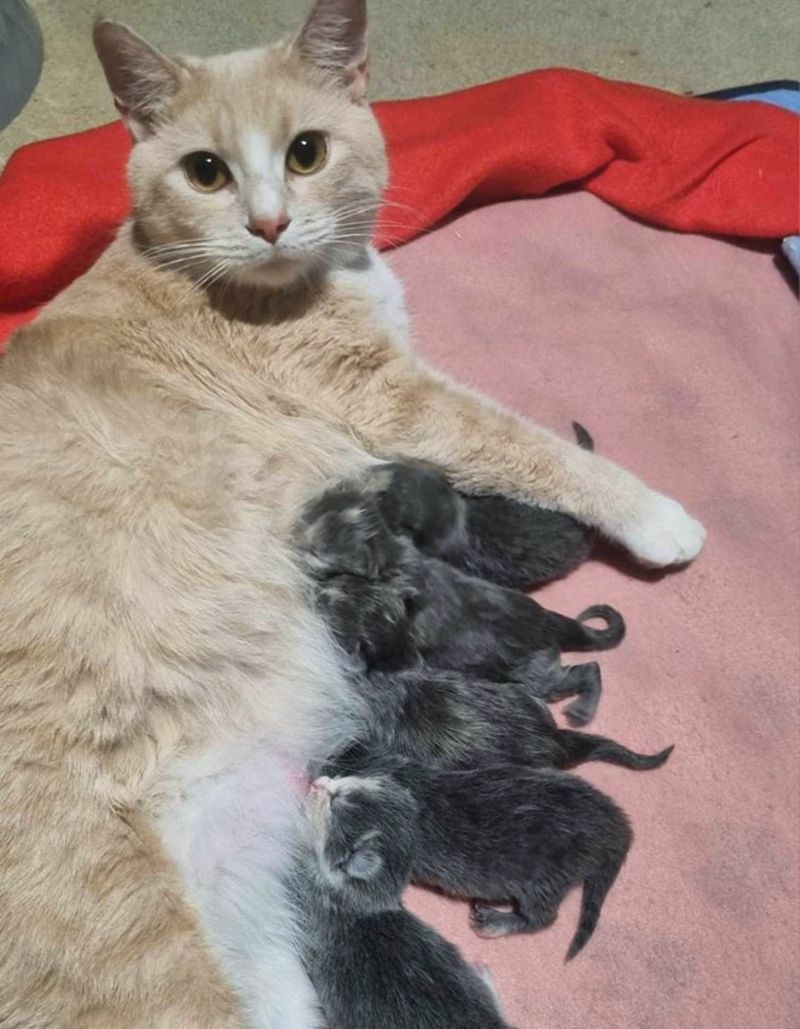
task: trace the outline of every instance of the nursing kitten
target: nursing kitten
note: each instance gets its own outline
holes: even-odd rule
[[[529,685],[534,694],[551,702],[578,695],[564,711],[574,725],[585,725],[594,717],[601,694],[601,674],[597,662],[562,666],[561,650],[607,649],[618,644],[624,636],[624,622],[616,610],[600,604],[586,610],[574,620],[543,608],[531,598],[464,575],[443,562],[427,559],[418,563],[412,559],[399,574],[376,582],[342,574],[318,584],[318,606],[344,648],[363,657],[367,669],[411,668],[420,661],[431,669],[457,671],[498,682],[515,681]],[[583,620],[596,617],[604,618],[609,626],[602,631],[583,624]],[[406,575],[409,563],[415,572]]]
[[[557,700],[576,694],[579,698],[565,709],[574,724],[586,724],[596,711],[602,685],[597,663],[561,667],[562,650],[606,649],[618,645],[624,635],[624,621],[614,609],[600,604],[586,610],[575,620],[547,610],[525,594],[468,574],[430,554],[447,553],[465,567],[479,567],[508,581],[510,567],[484,558],[507,551],[520,556],[520,578],[527,580],[555,567],[559,537],[562,541],[561,571],[570,568],[585,556],[586,536],[580,536],[577,548],[573,526],[567,523],[559,533],[549,522],[546,551],[538,551],[542,510],[530,507],[525,518],[515,511],[513,521],[524,542],[503,538],[509,519],[500,519],[493,533],[489,524],[467,534],[471,499],[460,497],[434,469],[397,463],[367,473],[360,481],[337,484],[309,505],[295,535],[310,572],[318,581],[317,603],[344,649],[362,657],[368,670],[412,667],[420,660],[432,668],[462,671],[475,677],[527,683],[544,699]],[[601,631],[583,623],[594,617],[604,618],[608,627]],[[498,497],[496,508],[503,512],[509,505]]]
[[[639,754],[607,737],[559,727],[549,709],[530,686],[512,682],[502,684],[454,672],[422,668],[399,671],[365,673],[354,670],[350,681],[362,704],[362,721],[354,741],[327,760],[323,767],[353,772],[371,768],[373,751],[396,754],[442,768],[461,769],[509,763],[566,769],[587,761],[601,761],[636,770],[655,769],[664,764],[673,750],[672,745],[654,754]]]
[[[605,899],[626,857],[632,837],[627,817],[611,800],[587,782],[566,773],[506,764],[465,771],[441,771],[411,762],[390,762],[391,774],[373,772],[367,777],[317,778],[314,793],[322,795],[323,815],[336,824],[342,811],[360,827],[359,861],[367,869],[373,861],[392,861],[394,841],[402,838],[405,852],[414,829],[416,836],[410,862],[410,879],[473,900],[472,924],[479,935],[490,937],[541,930],[555,921],[561,901],[571,888],[582,883],[583,893],[579,924],[567,953],[567,961],[580,951],[594,932]],[[511,901],[512,911],[499,910],[491,904]]]
[[[410,794],[390,781],[386,784],[365,780],[357,801],[351,804],[345,796],[333,806],[321,784],[312,786],[307,803],[314,844],[299,860],[296,882],[297,904],[303,915],[306,960],[325,1015],[335,1029],[452,1029],[500,1029],[506,1025],[485,982],[462,958],[456,948],[404,908],[400,897],[410,878],[412,860],[417,848],[417,806]]]
[[[577,520],[561,512],[495,495],[468,495],[455,491],[438,469],[418,462],[393,462],[385,469],[386,484],[379,489],[378,500],[383,519],[394,534],[407,536],[422,553],[441,559],[469,574],[512,589],[524,590],[565,575],[577,567],[588,557],[593,545],[593,534]],[[595,450],[592,438],[583,426],[572,422],[578,445],[589,451]]]
[[[499,496],[475,496],[457,492],[438,469],[420,462],[396,461],[373,469],[358,481],[338,482],[310,504],[298,529],[298,543],[318,579],[342,572],[372,578],[400,560],[404,551],[397,537],[408,539],[421,554],[443,560],[470,575],[510,589],[523,590],[568,574],[588,557],[593,545],[593,533],[577,520],[561,512]],[[589,435],[580,425],[582,445],[591,450]]]
[[[303,1029],[321,1024],[283,884],[299,829],[293,773],[348,738],[357,722],[339,650],[307,600],[309,585],[292,552],[291,531],[305,505],[330,484],[388,457],[407,456],[439,463],[460,487],[535,499],[592,525],[650,563],[669,564],[696,556],[705,533],[678,504],[646,488],[631,474],[448,382],[416,361],[407,348],[402,291],[368,243],[387,175],[383,140],[365,100],[366,22],[363,0],[317,0],[302,30],[287,44],[209,59],[167,57],[116,22],[99,22],[94,40],[119,111],[134,140],[129,163],[132,217],[95,265],[14,336],[0,367],[0,743],[0,1022],[22,1027],[61,1025],[92,1029]]]

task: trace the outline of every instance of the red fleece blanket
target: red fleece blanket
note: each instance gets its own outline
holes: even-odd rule
[[[384,247],[404,242],[432,226],[458,207],[540,194],[565,185],[581,186],[631,215],[672,229],[754,237],[778,237],[798,231],[798,117],[762,103],[730,103],[682,98],[665,92],[564,69],[533,72],[439,97],[379,103],[374,108],[388,141],[392,183],[377,243]],[[129,199],[123,174],[130,144],[121,123],[23,147],[13,155],[0,178],[0,341],[35,314],[37,308],[92,264],[127,214]]]

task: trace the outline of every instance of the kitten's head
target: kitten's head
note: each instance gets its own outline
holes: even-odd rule
[[[320,777],[314,780],[307,801],[307,810],[315,835],[321,873],[327,888],[333,890],[341,902],[361,914],[398,908],[402,892],[409,882],[417,836],[418,807],[411,793],[386,774],[368,776]]]
[[[343,574],[330,577],[317,585],[317,606],[343,649],[353,657],[360,658],[365,670],[378,670],[386,672],[415,666],[421,657],[412,633],[413,612],[419,601],[419,593],[401,570],[382,579],[373,581],[355,575]]]
[[[341,574],[349,574],[376,580],[399,563],[403,554],[403,547],[395,538],[382,517],[375,498],[366,494],[360,485],[344,482],[331,488],[307,505],[295,534],[296,544],[302,553],[312,574],[319,579]]]
[[[123,25],[103,20],[95,26],[95,45],[118,108],[135,142],[128,169],[137,230],[155,255],[200,277],[226,277],[257,285],[280,288],[311,272],[357,260],[369,236],[387,174],[383,139],[364,97],[366,82],[366,0],[317,0],[302,30],[291,42],[207,59],[166,57]]]

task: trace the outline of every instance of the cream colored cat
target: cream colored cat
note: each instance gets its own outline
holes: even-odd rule
[[[387,173],[382,139],[363,97],[366,73],[365,12],[362,0],[319,0],[293,43],[206,60],[166,58],[121,25],[101,21],[94,38],[118,107],[136,142],[129,164],[135,214],[100,261],[15,338],[0,368],[0,1024],[9,1029],[194,1029],[248,1026],[301,1029],[321,1024],[315,1000],[297,956],[296,932],[280,881],[298,832],[295,773],[352,731],[356,720],[336,649],[309,606],[290,547],[291,527],[302,504],[329,481],[396,454],[431,459],[462,484],[531,498],[573,513],[651,563],[665,565],[695,557],[705,533],[676,503],[648,489],[627,472],[450,383],[421,364],[409,351],[401,287],[367,243]]]

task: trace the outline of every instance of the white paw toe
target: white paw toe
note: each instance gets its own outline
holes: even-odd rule
[[[702,548],[706,538],[706,531],[700,523],[689,515],[677,501],[656,492],[651,492],[638,519],[622,533],[621,541],[642,564],[661,567],[688,562],[695,558]]]

